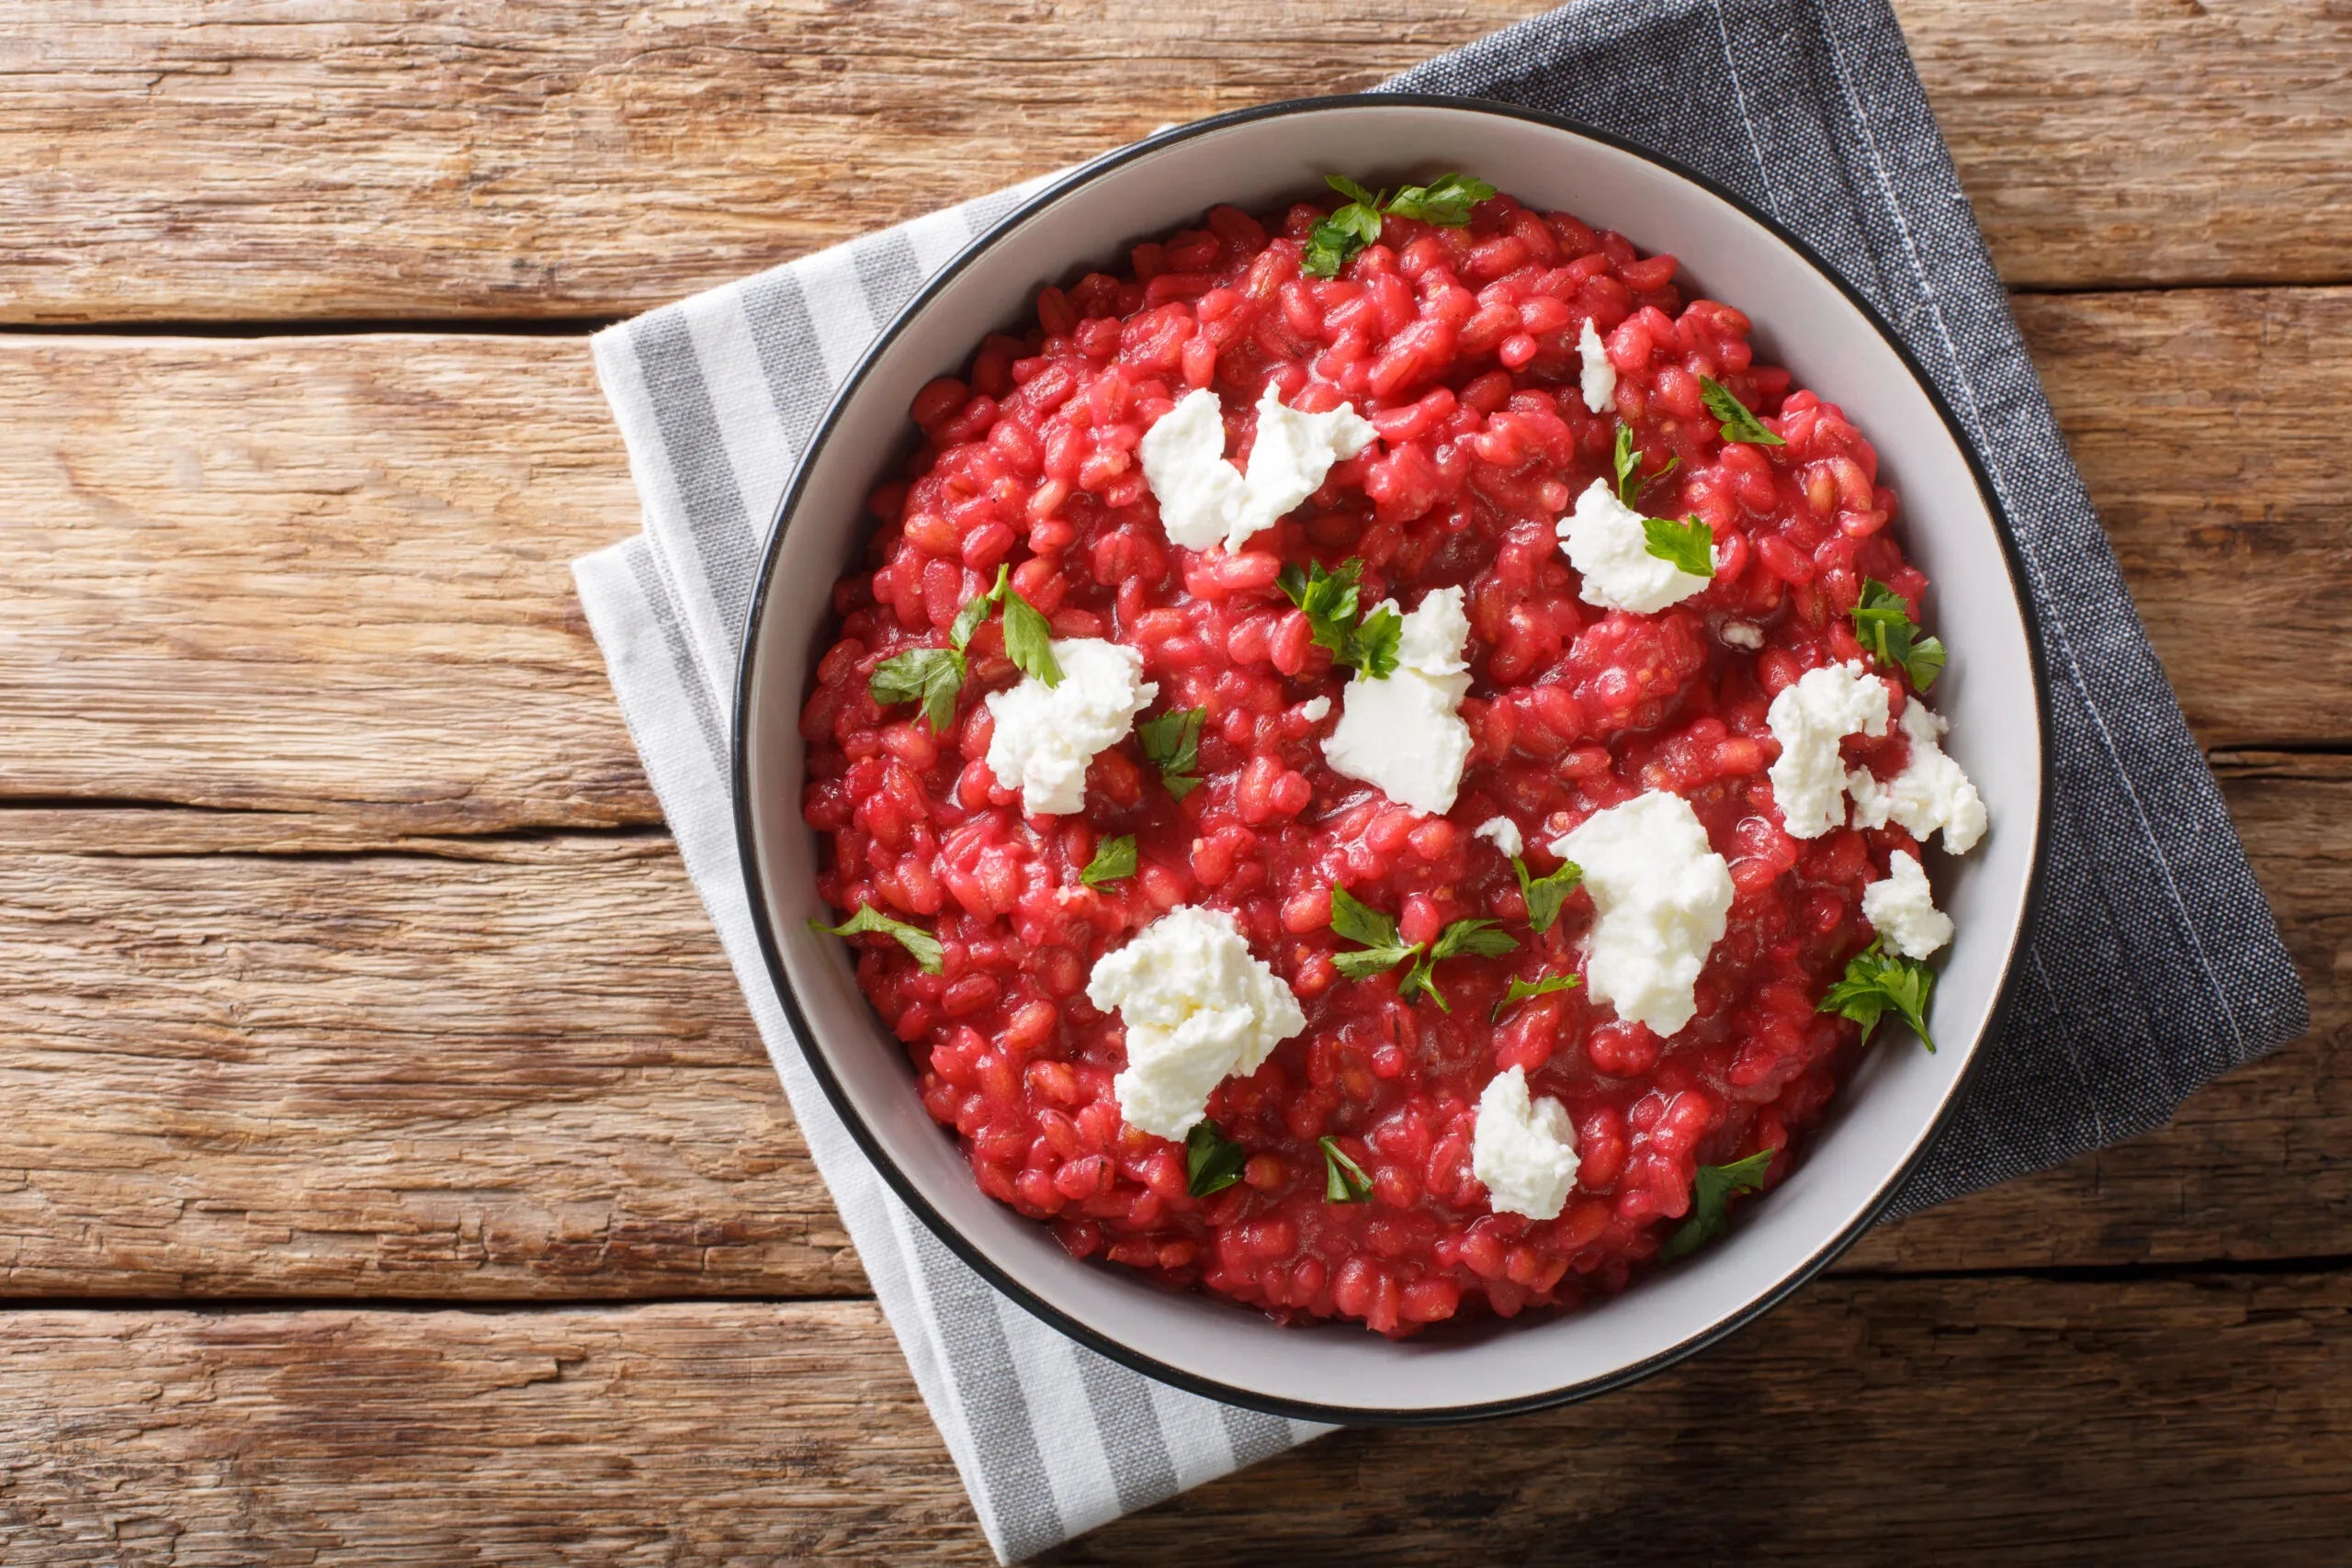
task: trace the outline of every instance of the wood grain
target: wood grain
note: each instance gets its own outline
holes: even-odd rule
[[[0,969],[0,1083],[13,1111],[0,1180],[0,1296],[557,1299],[846,1294],[865,1285],[692,892],[660,834],[419,840],[388,852],[347,820],[241,813],[0,810],[0,950],[21,956]],[[1973,1269],[2352,1254],[2352,759],[2241,758],[2229,769],[2231,802],[2313,995],[2313,1035],[2195,1097],[2170,1129],[1876,1232],[1846,1259],[1853,1269]]]
[[[1096,152],[1169,122],[1290,96],[1358,87],[1546,6],[1543,0],[1372,0],[1340,8],[1308,0],[1045,0],[975,7],[949,0],[650,7],[605,0],[352,0],[332,6],[188,6],[162,0],[16,0],[0,24],[0,319],[15,321],[593,315],[623,314]],[[2158,0],[1905,0],[1898,6],[1930,96],[2007,278],[2021,288],[2344,279],[2352,245],[2352,12],[2339,0],[2242,0],[2224,7]]]
[[[108,799],[345,814],[389,836],[658,822],[571,586],[569,558],[632,531],[639,512],[579,339],[378,334],[243,341],[0,337],[0,799]],[[2352,367],[2352,289],[2278,289],[2027,298],[2019,310],[2059,412],[2195,728],[2212,747],[2303,747],[2352,740],[2352,642],[2340,636],[2335,598],[2352,579],[2352,537],[2344,529],[2337,405]]]
[[[1058,1562],[1552,1561],[1572,1541],[1576,1561],[2185,1565],[2328,1557],[2352,1531],[2352,1364],[2343,1352],[2352,1282],[2342,1274],[2094,1285],[2028,1280],[1818,1282],[1758,1327],[1634,1391],[1544,1415],[1466,1429],[1341,1433],[1102,1530],[1053,1556]],[[0,1343],[0,1416],[15,1438],[0,1506],[13,1555],[51,1565],[488,1562],[986,1562],[986,1547],[872,1303],[695,1303],[540,1311],[13,1312]]]

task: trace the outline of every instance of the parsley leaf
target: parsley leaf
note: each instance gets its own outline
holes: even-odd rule
[[[1089,887],[1099,887],[1104,883],[1135,875],[1137,868],[1136,842],[1133,835],[1120,835],[1102,840],[1090,863],[1080,873],[1080,880]]]
[[[1945,664],[1945,649],[1938,637],[1919,636],[1921,628],[1910,617],[1906,602],[1888,585],[1874,579],[1866,579],[1861,597],[1850,615],[1859,641],[1883,663],[1902,668],[1915,688],[1923,692],[1930,688]]]
[[[1772,432],[1729,389],[1712,378],[1701,376],[1702,402],[1720,422],[1720,435],[1724,441],[1766,446],[1785,446],[1784,439]]]
[[[1331,1202],[1352,1203],[1368,1201],[1372,1196],[1372,1181],[1358,1164],[1341,1151],[1332,1137],[1325,1136],[1317,1140],[1325,1159],[1327,1178],[1326,1200]]]
[[[1633,434],[1629,425],[1621,423],[1617,429],[1612,463],[1619,500],[1629,510],[1639,510],[1637,499],[1640,491],[1649,484],[1662,479],[1679,466],[1679,456],[1671,457],[1655,475],[1640,475],[1642,454],[1633,446]]]
[[[1499,922],[1487,919],[1468,919],[1450,923],[1398,986],[1399,998],[1408,1000],[1419,994],[1425,994],[1444,1012],[1451,1013],[1450,1004],[1433,983],[1433,968],[1439,961],[1464,953],[1490,957],[1500,956],[1518,949],[1517,940],[1499,929]]]
[[[1376,197],[1370,200],[1353,199],[1313,226],[1302,260],[1302,271],[1325,278],[1335,277],[1346,262],[1378,238],[1382,222]],[[1341,185],[1342,176],[1327,176],[1327,180],[1348,195],[1363,190],[1351,182]]]
[[[1394,919],[1362,903],[1343,888],[1334,885],[1330,899],[1332,931],[1344,939],[1360,944],[1360,951],[1335,953],[1334,964],[1347,978],[1360,980],[1383,972],[1420,953],[1421,944],[1402,944]]]
[[[951,626],[950,634],[952,643],[958,651],[966,649],[971,637],[1009,590],[1009,564],[1001,565],[999,575],[991,590],[967,602]]]
[[[1051,649],[1051,629],[1047,619],[1013,589],[1005,588],[1003,604],[1004,641],[1008,657],[1021,671],[1050,688],[1059,685],[1063,674]]]
[[[1545,975],[1532,982],[1517,976],[1511,979],[1505,995],[1496,1005],[1490,1016],[1490,1023],[1498,1022],[1503,1012],[1521,1001],[1555,993],[1575,987],[1581,984],[1580,977],[1573,975]]]
[[[812,918],[808,923],[818,931],[844,937],[867,932],[889,935],[899,942],[924,973],[936,976],[943,972],[944,946],[938,938],[918,927],[893,919],[863,903],[855,913],[842,925],[830,927]]]
[[[1204,1118],[1194,1125],[1185,1138],[1185,1162],[1190,1195],[1204,1199],[1238,1182],[1249,1155],[1243,1146],[1224,1137],[1213,1122]]]
[[[1695,516],[1679,520],[1646,518],[1643,521],[1646,553],[1691,576],[1711,579],[1714,573],[1713,537],[1708,525]]]
[[[1515,856],[1510,858],[1528,912],[1529,923],[1536,933],[1546,932],[1556,921],[1564,898],[1581,883],[1581,868],[1574,862],[1565,862],[1557,870],[1542,877],[1532,876],[1522,858]]]
[[[1850,962],[1842,978],[1829,987],[1815,1010],[1837,1013],[1861,1024],[1862,1041],[1866,1043],[1885,1012],[1892,1008],[1913,1030],[1931,1055],[1936,1049],[1924,1021],[1935,977],[1923,962],[1887,953],[1876,940]]]
[[[966,655],[958,649],[926,648],[907,650],[879,663],[869,676],[869,693],[876,702],[887,705],[902,702],[921,702],[924,717],[935,733],[944,733],[955,721],[958,695],[967,672]]]
[[[1496,186],[1457,172],[1445,175],[1427,186],[1405,186],[1385,204],[1385,213],[1446,227],[1466,227],[1474,206],[1497,195]]]
[[[1329,570],[1317,562],[1285,564],[1277,581],[1283,592],[1307,617],[1313,642],[1331,651],[1335,662],[1352,666],[1374,679],[1385,679],[1394,673],[1401,634],[1401,615],[1384,605],[1367,617],[1361,616],[1360,581],[1364,563],[1351,557]]]
[[[1205,715],[1204,706],[1168,712],[1139,722],[1136,727],[1137,739],[1147,760],[1160,771],[1164,785],[1172,798],[1180,800],[1203,782],[1194,771],[1198,766],[1198,746]]]
[[[1473,206],[1496,195],[1493,186],[1459,173],[1450,173],[1424,186],[1405,186],[1392,198],[1385,191],[1375,193],[1342,175],[1326,175],[1326,184],[1350,199],[1313,227],[1302,261],[1303,271],[1325,278],[1334,277],[1348,260],[1380,237],[1384,213],[1448,227],[1466,226]]]
[[[1768,1148],[1729,1165],[1700,1167],[1695,1174],[1690,1216],[1659,1250],[1657,1257],[1663,1262],[1686,1256],[1721,1232],[1726,1223],[1728,1196],[1734,1191],[1758,1191],[1774,1154]]]

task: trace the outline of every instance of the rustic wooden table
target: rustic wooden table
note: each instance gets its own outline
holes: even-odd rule
[[[636,503],[582,343],[593,325],[1182,119],[1267,98],[1357,85],[1539,7],[1540,0],[808,1],[755,7],[599,0],[12,0],[0,28],[0,1082],[9,1111],[0,1149],[0,1560],[38,1562],[986,1561],[969,1510],[804,1151],[629,749],[564,564],[634,527]],[[1100,1532],[1068,1562],[1464,1561],[2344,1561],[2352,1525],[2352,623],[2344,452],[2352,367],[2352,7],[2335,0],[1905,0],[1919,64],[2117,549],[2312,989],[2312,1036],[2193,1098],[2168,1130],[1879,1232],[1762,1326],[1640,1389],[1555,1414],[1463,1430],[1342,1434]]]

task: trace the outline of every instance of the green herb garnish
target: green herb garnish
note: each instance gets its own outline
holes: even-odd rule
[[[1147,760],[1159,769],[1170,797],[1180,800],[1203,783],[1197,773],[1199,743],[1205,715],[1204,706],[1168,712],[1139,722],[1136,727],[1138,740]]]
[[[1617,428],[1612,461],[1619,500],[1629,510],[1639,511],[1637,497],[1640,491],[1649,484],[1662,479],[1679,466],[1679,456],[1671,457],[1656,474],[1644,477],[1639,473],[1643,455],[1633,446],[1633,434],[1629,425],[1622,423]]]
[[[878,933],[892,936],[915,961],[923,973],[936,976],[943,972],[944,946],[931,932],[883,914],[864,903],[849,919],[838,926],[827,926],[813,918],[808,923],[812,929],[823,933],[844,937],[861,933]]]
[[[1530,926],[1538,934],[1547,931],[1555,922],[1565,897],[1581,883],[1581,869],[1575,862],[1565,862],[1555,871],[1542,877],[1532,876],[1522,858],[1513,855],[1511,861],[1527,909]]]
[[[1325,1159],[1327,1178],[1326,1193],[1327,1202],[1352,1203],[1368,1201],[1372,1196],[1372,1182],[1363,1168],[1340,1149],[1332,1137],[1325,1136],[1317,1140]]]
[[[1374,193],[1343,175],[1326,175],[1327,185],[1350,199],[1347,203],[1313,226],[1302,263],[1304,271],[1324,278],[1334,277],[1346,262],[1380,236],[1384,213],[1449,227],[1467,225],[1473,207],[1497,194],[1492,185],[1453,172],[1425,186],[1405,186],[1391,197],[1385,192]]]
[[[1283,592],[1307,617],[1313,641],[1331,652],[1335,662],[1354,667],[1372,679],[1385,679],[1395,671],[1401,636],[1401,618],[1396,611],[1383,605],[1366,617],[1360,613],[1360,581],[1364,563],[1351,557],[1329,571],[1319,563],[1284,565],[1277,581]]]
[[[1720,434],[1724,441],[1768,446],[1785,446],[1784,439],[1772,432],[1729,389],[1710,378],[1701,376],[1702,402],[1720,422]]]
[[[1881,942],[1875,941],[1849,963],[1842,978],[1830,987],[1815,1010],[1839,1014],[1860,1024],[1862,1040],[1866,1044],[1886,1010],[1893,1010],[1912,1028],[1930,1054],[1936,1049],[1924,1021],[1935,977],[1922,962],[1885,952]]]
[[[1532,982],[1519,977],[1512,978],[1505,995],[1498,1003],[1490,1015],[1490,1023],[1498,1022],[1502,1013],[1521,1001],[1573,988],[1580,985],[1580,977],[1571,975],[1562,976],[1545,975]]]
[[[1768,1148],[1727,1166],[1700,1166],[1695,1175],[1689,1217],[1658,1251],[1661,1262],[1685,1257],[1721,1232],[1727,1220],[1727,1199],[1733,1191],[1758,1191],[1774,1154]]]
[[[1080,879],[1087,886],[1097,887],[1108,882],[1135,875],[1137,866],[1136,842],[1133,835],[1119,835],[1102,840],[1087,866],[1080,872]]]
[[[1450,1004],[1436,987],[1432,978],[1435,964],[1444,959],[1464,953],[1493,958],[1517,950],[1518,941],[1499,929],[1499,922],[1486,919],[1469,919],[1450,923],[1398,986],[1399,998],[1408,1000],[1418,994],[1425,994],[1444,1012],[1451,1013]]]
[[[1334,953],[1334,963],[1345,977],[1362,981],[1418,955],[1421,945],[1401,943],[1395,919],[1368,907],[1341,887],[1334,886],[1330,897],[1332,930],[1342,938],[1361,944],[1361,951]]]
[[[1646,553],[1669,563],[1678,570],[1696,578],[1712,579],[1714,570],[1713,537],[1708,525],[1695,516],[1680,520],[1648,518],[1643,520]]]
[[[1432,982],[1435,964],[1460,954],[1496,956],[1516,950],[1519,943],[1490,919],[1468,919],[1449,923],[1432,944],[1403,943],[1395,919],[1363,903],[1336,885],[1331,893],[1331,927],[1338,935],[1360,945],[1356,950],[1334,953],[1334,964],[1349,979],[1363,980],[1409,961],[1411,965],[1398,984],[1398,998],[1408,1001],[1424,993],[1443,1011],[1451,1012],[1450,1004]]]
[[[1237,1183],[1249,1156],[1243,1145],[1225,1138],[1214,1123],[1205,1118],[1194,1125],[1185,1139],[1185,1162],[1190,1195],[1203,1199]]]
[[[967,671],[966,657],[960,647],[945,649],[930,648],[907,650],[879,663],[869,676],[869,693],[877,703],[887,705],[902,702],[920,702],[924,717],[935,733],[944,733],[955,721],[957,700]]]
[[[1004,605],[1006,651],[1016,667],[1050,687],[1059,684],[1061,671],[1052,653],[1050,626],[1044,616],[1009,585],[1009,565],[1001,565],[994,587],[965,603],[950,627],[950,648],[910,649],[879,663],[869,677],[869,692],[877,703],[920,702],[926,720],[936,733],[943,733],[952,725],[961,687],[968,672],[967,651],[970,639],[996,605]]]
[[[1943,646],[1937,637],[1920,636],[1920,627],[1911,619],[1906,602],[1888,585],[1874,579],[1866,579],[1861,597],[1850,615],[1859,641],[1883,664],[1901,668],[1916,689],[1923,692],[1930,688],[1943,668],[1946,657]]]

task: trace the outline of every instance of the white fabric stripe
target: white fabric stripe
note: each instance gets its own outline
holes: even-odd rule
[[[683,309],[744,512],[755,536],[763,538],[775,515],[795,458],[768,388],[739,288],[723,288],[689,299]]]
[[[828,383],[837,387],[847,377],[878,332],[848,246],[839,246],[813,254],[793,265],[811,306],[810,316]]]
[[[1166,1438],[1180,1490],[1188,1489],[1230,1472],[1236,1466],[1231,1446],[1213,1404],[1159,1382],[1149,1383],[1150,1396]]]
[[[1071,1342],[1000,1294],[992,1298],[1012,1354],[1012,1369],[1033,1412],[1054,1411],[1053,1422],[1035,1422],[1037,1443],[1058,1513],[1073,1536],[1118,1517],[1121,1511],[1102,1441],[1089,1399],[1073,1361]]]
[[[906,232],[921,271],[926,276],[938,270],[972,239],[972,228],[964,207],[959,206],[930,213],[907,224]]]
[[[619,426],[633,483],[640,501],[643,535],[651,543],[658,565],[703,663],[707,683],[717,686],[719,671],[732,670],[732,638],[710,594],[707,578],[701,566],[636,352],[635,321],[600,331],[591,341],[592,356],[602,389]]]

